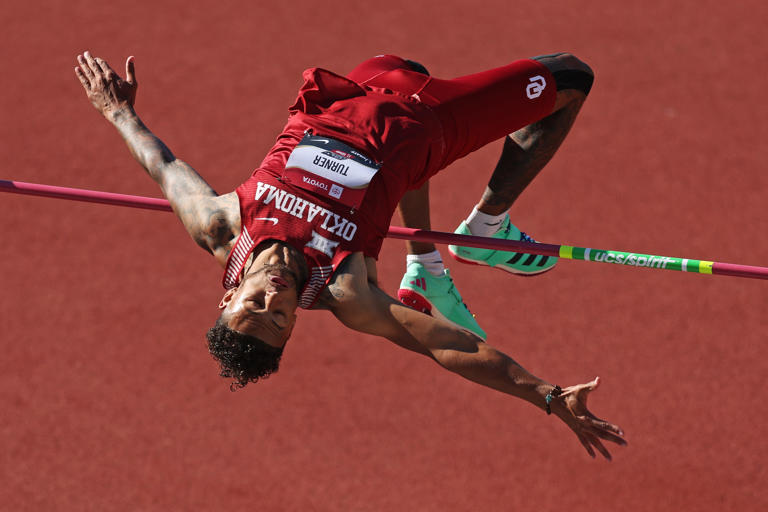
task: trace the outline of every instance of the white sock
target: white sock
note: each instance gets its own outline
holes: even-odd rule
[[[490,236],[496,233],[500,228],[507,214],[505,213],[496,216],[486,214],[480,211],[475,207],[469,216],[467,217],[466,222],[472,235],[481,236]]]
[[[407,265],[413,262],[417,262],[421,264],[432,274],[439,277],[444,275],[444,269],[445,269],[442,258],[438,250],[424,254],[408,254],[406,260]]]

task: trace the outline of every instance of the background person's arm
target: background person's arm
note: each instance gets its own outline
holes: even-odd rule
[[[78,56],[78,65],[75,72],[92,104],[120,133],[133,156],[156,182],[190,235],[199,246],[215,256],[220,263],[224,264],[230,243],[239,231],[239,211],[238,202],[235,192],[219,196],[191,166],[174,156],[168,147],[145,126],[133,108],[138,84],[136,79],[133,57],[129,57],[126,62],[126,80],[122,79],[103,59],[92,57],[88,51]]]
[[[327,289],[333,300],[328,302],[329,308],[344,325],[358,331],[384,337],[405,348],[429,356],[443,367],[472,381],[525,400],[545,411],[546,397],[553,390],[554,386],[530,373],[508,356],[484,342],[472,333],[446,322],[421,313],[405,306],[370,283],[362,256],[358,253],[348,257]],[[618,426],[597,418],[587,408],[587,397],[599,384],[599,378],[590,383],[564,388],[562,395],[551,402],[551,410],[573,430],[589,454],[594,457],[595,449],[610,460],[610,456],[601,439],[624,446],[623,432]]]

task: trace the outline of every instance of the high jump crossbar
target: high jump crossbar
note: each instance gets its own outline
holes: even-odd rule
[[[620,251],[588,248],[571,246],[496,239],[492,238],[390,226],[387,237],[439,244],[451,244],[471,247],[541,255],[577,260],[615,264],[654,269],[674,270],[692,273],[761,279],[768,279],[768,267],[752,266],[693,259],[661,256]],[[69,200],[171,212],[172,208],[167,200],[140,196],[5,180],[0,180],[0,192],[5,192]]]

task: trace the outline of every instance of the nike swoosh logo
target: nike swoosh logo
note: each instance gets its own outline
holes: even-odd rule
[[[326,139],[313,139],[314,142],[321,142],[326,144],[330,142],[330,140]]]
[[[257,220],[269,221],[273,222],[274,225],[277,225],[279,221],[279,219],[272,217],[264,217],[260,218],[254,218],[253,220],[259,221]]]

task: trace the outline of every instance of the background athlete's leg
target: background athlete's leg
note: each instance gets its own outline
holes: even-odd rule
[[[533,58],[546,66],[553,75],[557,85],[557,95],[553,112],[542,119],[518,130],[506,137],[501,156],[480,201],[458,229],[458,233],[518,240],[532,240],[510,223],[507,212],[513,203],[552,157],[568,133],[592,85],[593,74],[589,66],[567,53],[561,53]],[[496,266],[509,272],[525,275],[539,274],[552,268],[556,258],[450,246],[451,254],[460,261]]]

